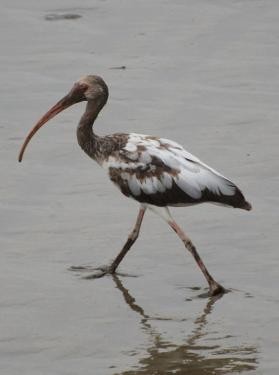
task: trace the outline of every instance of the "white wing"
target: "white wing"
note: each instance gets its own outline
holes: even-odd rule
[[[128,137],[126,145],[115,154],[110,156],[105,165],[114,175],[113,179],[110,172],[110,177],[120,188],[124,194],[131,196],[140,201],[158,205],[184,205],[198,203],[204,201],[213,201],[221,203],[233,205],[237,194],[238,199],[244,198],[238,188],[229,180],[194,156],[177,143],[171,140],[132,133]]]

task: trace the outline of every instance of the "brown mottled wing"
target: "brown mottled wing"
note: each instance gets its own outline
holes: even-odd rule
[[[233,183],[189,153],[181,146],[175,142],[165,139],[136,134],[130,134],[124,147],[114,152],[108,159],[105,164],[111,180],[115,183],[126,196],[131,197],[140,202],[160,206],[179,206],[190,205],[207,201],[220,203],[237,207],[241,207],[245,201],[241,192]]]

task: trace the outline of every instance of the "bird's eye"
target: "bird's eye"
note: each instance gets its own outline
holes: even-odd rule
[[[85,92],[88,88],[89,86],[85,83],[79,83],[79,86],[81,90]]]

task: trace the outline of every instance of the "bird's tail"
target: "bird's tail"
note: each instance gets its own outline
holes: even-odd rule
[[[230,205],[235,208],[238,208],[243,209],[248,211],[252,210],[252,206],[250,202],[246,201],[246,200],[243,194],[239,188],[235,185],[233,183],[235,190],[235,191],[233,195],[231,196],[226,196],[226,198],[229,204]]]
[[[248,211],[252,210],[252,206],[248,201],[244,201],[243,205],[238,208],[240,208]]]
[[[252,205],[247,201],[246,200],[242,192],[241,191],[233,182],[222,176],[219,176],[220,182],[221,187],[222,185],[222,190],[219,189],[219,194],[213,194],[212,196],[212,200],[219,203],[237,208],[243,209],[249,211],[252,209]],[[209,200],[211,199],[208,196]]]

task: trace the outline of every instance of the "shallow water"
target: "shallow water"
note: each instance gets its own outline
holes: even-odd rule
[[[0,276],[2,288],[0,303],[0,369],[2,374],[96,374],[100,375],[133,374],[278,374],[278,313],[279,309],[278,280],[278,123],[279,61],[278,57],[279,5],[277,1],[138,1],[89,1],[60,0],[44,2],[29,0],[23,2],[2,0],[0,13],[1,69],[1,147],[0,218],[2,270]],[[68,90],[76,79],[87,73],[103,75],[110,88],[109,103],[96,122],[96,131],[102,134],[123,131],[159,135],[176,140],[207,163],[229,177],[241,187],[254,209],[250,213],[208,205],[171,211],[192,239],[214,277],[231,292],[218,299],[204,298],[206,283],[193,261],[174,234],[162,221],[151,213],[144,220],[141,236],[119,269],[126,275],[84,281],[82,272],[69,272],[71,265],[100,265],[112,259],[120,249],[135,219],[137,204],[121,196],[109,182],[101,169],[81,152],[75,138],[75,127],[83,108],[82,104],[68,110],[39,132],[29,146],[22,164],[18,164],[16,158],[23,139],[35,121]]]

